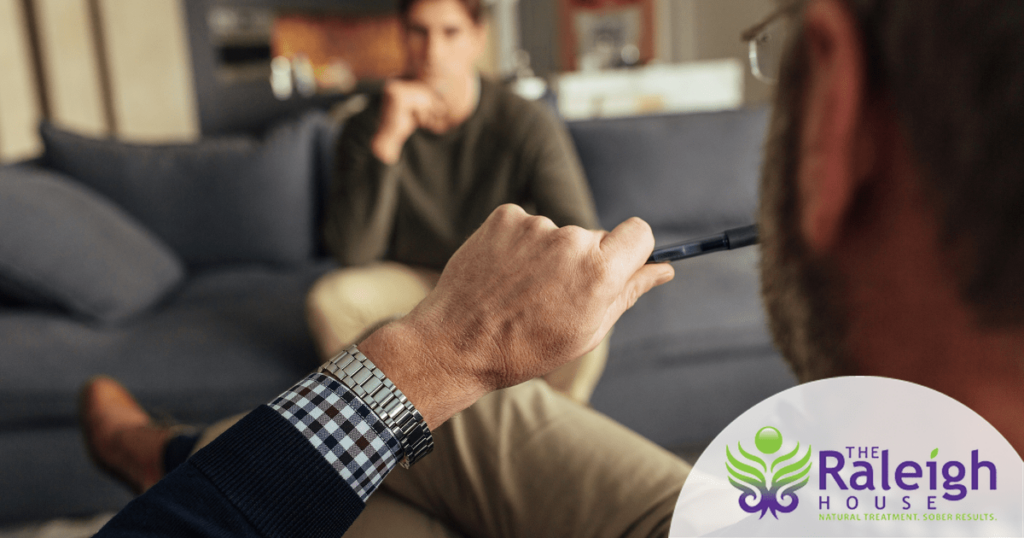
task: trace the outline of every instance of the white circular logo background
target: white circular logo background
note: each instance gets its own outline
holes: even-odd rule
[[[669,536],[1024,536],[1024,462],[1002,435],[980,416],[962,404],[934,390],[904,381],[875,377],[840,377],[800,385],[771,397],[745,412],[718,435],[697,461],[679,496]]]

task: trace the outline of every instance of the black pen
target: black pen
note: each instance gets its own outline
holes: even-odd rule
[[[748,226],[726,230],[720,234],[661,248],[656,248],[646,263],[659,263],[676,261],[718,251],[734,249],[756,244],[758,240],[758,233],[756,225]]]

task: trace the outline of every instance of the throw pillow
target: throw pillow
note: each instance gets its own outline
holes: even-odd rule
[[[767,121],[766,110],[749,110],[589,120],[569,123],[569,128],[592,189],[602,224],[609,230],[629,217],[640,216],[657,231],[671,230],[704,233],[752,223],[757,205],[757,193],[761,152]]]
[[[151,146],[130,144],[84,137],[45,124],[40,128],[45,147],[45,163],[110,198],[163,239],[192,267],[205,267],[217,264],[247,262],[295,264],[313,256],[316,235],[314,209],[316,137],[323,113],[306,115],[301,120],[273,129],[263,140],[241,137],[204,140],[195,144]]]
[[[19,300],[36,305],[56,305],[87,318],[107,322],[121,321],[147,309],[162,298],[182,280],[184,272],[181,262],[168,247],[113,204],[71,180],[58,174],[34,167],[14,166],[0,169],[0,289]]]

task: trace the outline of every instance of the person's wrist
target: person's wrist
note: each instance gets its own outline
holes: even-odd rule
[[[358,344],[360,349],[408,398],[424,418],[429,428],[433,430],[452,416],[466,408],[490,390],[471,373],[452,365],[462,363],[456,355],[457,351],[440,329],[425,323],[417,323],[402,319],[389,324],[375,332]]]
[[[375,365],[355,344],[318,368],[318,373],[332,377],[344,385],[352,393],[361,400],[395,437],[403,449],[400,463],[403,467],[409,468],[433,450],[433,439],[426,421],[412,403],[384,372]]]

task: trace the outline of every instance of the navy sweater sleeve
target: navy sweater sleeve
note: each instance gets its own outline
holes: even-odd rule
[[[98,537],[231,536],[275,537],[318,536],[337,538],[343,534],[363,509],[364,503],[351,487],[289,421],[268,406],[261,406],[188,460],[146,493],[131,502],[100,531]]]

